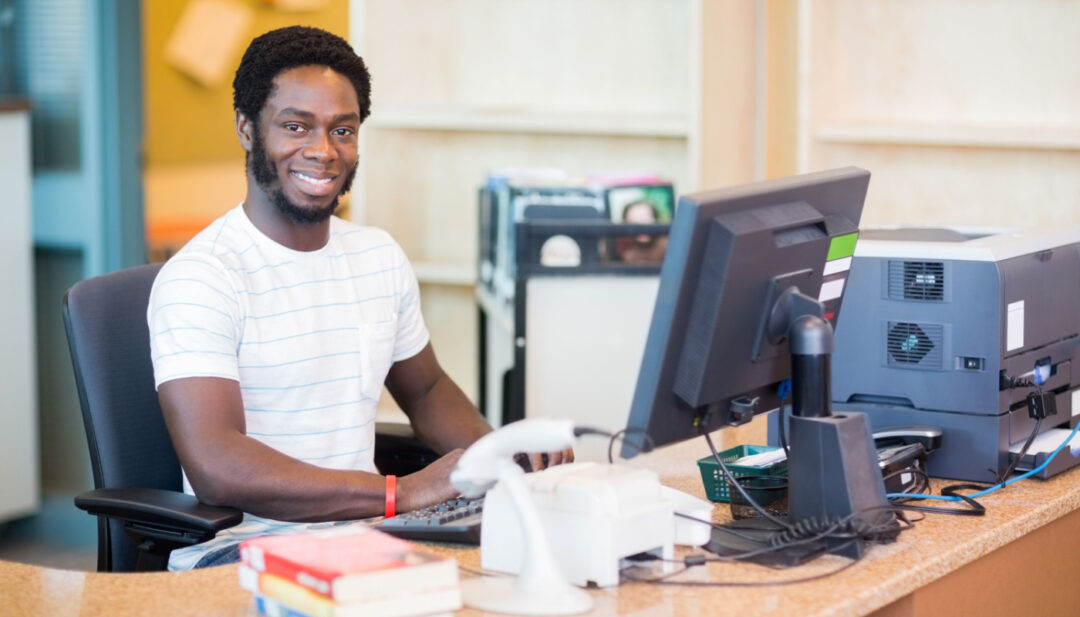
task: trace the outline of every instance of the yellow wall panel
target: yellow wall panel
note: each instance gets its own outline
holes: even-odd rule
[[[175,0],[150,0],[143,2],[143,20],[145,151],[147,165],[202,162],[218,159],[242,160],[242,151],[235,136],[232,106],[232,70],[225,80],[211,88],[205,87],[165,62],[164,49],[188,2]],[[227,0],[234,3],[251,7],[255,14],[249,31],[242,39],[246,42],[236,50],[231,65],[234,69],[239,62],[247,41],[264,32],[280,27],[298,24],[322,28],[346,38],[348,34],[348,0],[327,0],[317,10],[303,11],[279,10],[262,1],[252,0]]]

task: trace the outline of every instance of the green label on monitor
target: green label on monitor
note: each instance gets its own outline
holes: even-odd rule
[[[831,238],[830,245],[827,257],[827,261],[849,257],[853,255],[858,236],[858,232]]]

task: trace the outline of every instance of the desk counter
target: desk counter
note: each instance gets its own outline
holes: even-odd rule
[[[865,558],[835,575],[808,583],[746,587],[679,586],[628,582],[612,590],[592,590],[596,601],[595,615],[646,617],[695,617],[702,615],[858,616],[1035,614],[1040,615],[1075,615],[1080,604],[1080,586],[1075,585],[1073,572],[1080,568],[1080,470],[1073,470],[1049,481],[1023,481],[982,499],[988,510],[984,517],[961,517],[930,514],[892,544],[872,546]],[[66,616],[191,615],[245,616],[254,614],[249,595],[238,587],[235,565],[181,573],[112,574],[65,571],[0,561],[0,613],[13,616],[48,615]],[[721,582],[758,584],[825,574],[851,563],[847,559],[828,555],[802,567],[781,571],[748,564],[712,564],[696,567],[669,580],[700,584]],[[656,470],[664,483],[703,497],[703,490],[693,461],[701,455],[701,441],[660,450],[632,462]],[[471,570],[479,567],[478,549],[438,548]],[[715,508],[716,520],[728,518],[724,507]],[[462,616],[481,614],[468,608]]]

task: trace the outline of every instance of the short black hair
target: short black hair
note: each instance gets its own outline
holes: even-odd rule
[[[355,53],[349,43],[340,37],[324,30],[305,26],[291,26],[270,31],[259,36],[252,40],[242,58],[233,80],[234,98],[234,108],[251,121],[256,122],[261,110],[272,91],[274,78],[285,70],[301,66],[315,65],[326,66],[348,78],[356,90],[361,123],[370,113],[370,74],[362,59]]]

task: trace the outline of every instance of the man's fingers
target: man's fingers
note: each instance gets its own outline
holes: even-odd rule
[[[545,468],[543,461],[543,455],[539,453],[529,453],[528,457],[531,467],[531,471],[536,471],[541,470]]]
[[[514,457],[515,462],[527,472],[538,471],[556,465],[564,464],[573,462],[575,458],[572,447],[564,450],[546,453],[517,453]]]
[[[548,454],[548,465],[551,466],[562,464],[564,461],[564,451],[557,451]]]

